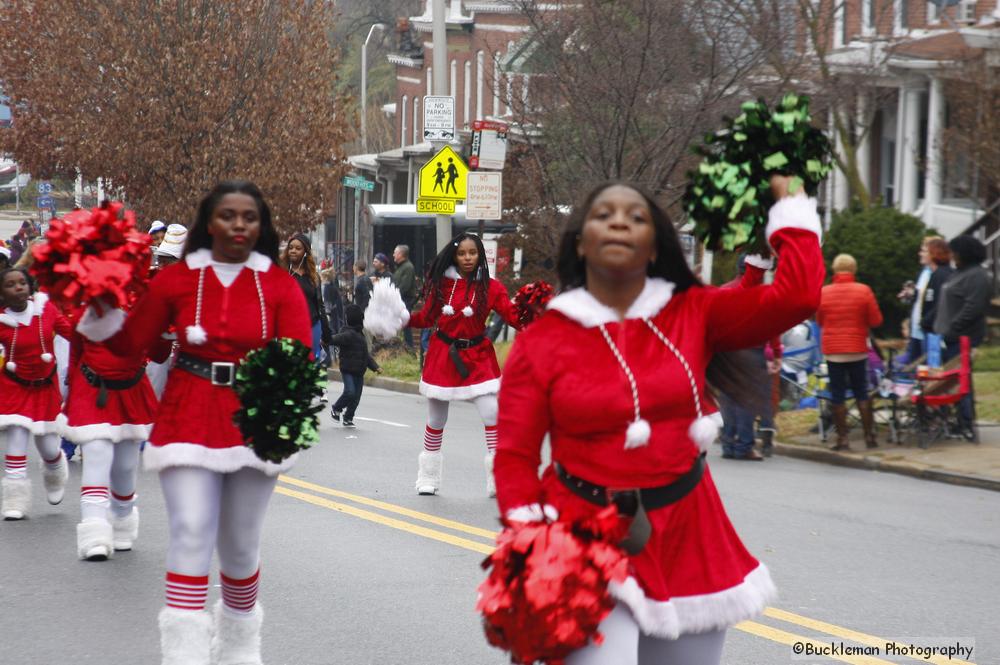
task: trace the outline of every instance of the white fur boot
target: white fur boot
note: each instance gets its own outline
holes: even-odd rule
[[[52,505],[57,505],[62,502],[68,477],[68,464],[64,452],[60,450],[60,457],[58,465],[55,469],[50,469],[43,462],[43,470],[42,474],[48,502]]]
[[[420,453],[418,460],[418,476],[415,485],[418,494],[423,495],[433,495],[437,493],[441,487],[443,463],[443,456],[441,452],[430,452],[425,450]]]
[[[183,610],[165,606],[159,614],[159,622],[162,656],[161,665],[210,665],[210,647],[213,625],[211,614],[203,610]]]
[[[31,502],[31,483],[28,478],[16,479],[4,478],[2,482],[2,511],[4,520],[20,520],[26,518]]]
[[[262,665],[260,652],[261,646],[261,630],[263,614],[260,604],[255,605],[253,611],[245,616],[228,611],[220,599],[214,606],[215,629],[211,644],[211,664],[216,665]]]
[[[77,547],[79,559],[93,561],[103,561],[109,559],[113,553],[113,527],[107,520],[98,518],[89,518],[84,520],[77,525]]]
[[[489,498],[496,498],[496,487],[494,475],[493,473],[495,453],[488,452],[485,457],[484,461],[486,473],[486,483],[487,493]]]
[[[113,545],[115,551],[131,551],[134,542],[137,538],[139,525],[139,512],[137,507],[133,506],[131,513],[127,516],[122,518],[116,517],[112,518],[113,534]]]

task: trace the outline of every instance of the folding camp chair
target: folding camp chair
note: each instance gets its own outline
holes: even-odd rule
[[[918,446],[928,448],[931,443],[942,438],[963,438],[976,443],[980,442],[976,423],[971,364],[971,345],[968,337],[961,337],[960,342],[960,354],[947,363],[942,371],[916,374],[917,387],[910,399],[916,410]],[[966,396],[972,400],[971,420],[968,424],[962,422],[959,404]]]

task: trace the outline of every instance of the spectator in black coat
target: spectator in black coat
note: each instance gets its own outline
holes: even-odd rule
[[[354,265],[355,284],[354,285],[354,304],[360,307],[363,312],[368,306],[373,288],[372,281],[366,273],[367,265],[365,261],[359,259]]]
[[[332,343],[339,349],[339,363],[344,385],[344,392],[333,405],[331,411],[332,419],[342,421],[343,427],[355,427],[353,419],[363,391],[364,375],[368,368],[381,374],[381,369],[369,353],[368,344],[362,330],[364,311],[357,305],[350,305],[345,308],[346,327],[333,337]]]
[[[335,271],[331,268],[321,271],[321,276],[323,280],[323,289],[322,291],[325,314],[329,323],[329,329],[332,331],[339,331],[344,324],[344,300],[339,288],[337,277]]]
[[[941,238],[931,238],[926,241],[926,245],[930,261],[929,266],[933,272],[922,295],[922,301],[920,326],[924,333],[934,333],[934,325],[942,287],[946,283],[953,272],[951,265],[952,254],[947,242]]]
[[[949,242],[955,261],[956,269],[940,290],[935,317],[934,331],[942,336],[946,348],[941,361],[945,362],[959,353],[959,337],[968,336],[973,347],[977,346],[984,340],[986,332],[986,314],[993,291],[991,276],[980,265],[986,256],[985,246],[973,236],[958,236]]]

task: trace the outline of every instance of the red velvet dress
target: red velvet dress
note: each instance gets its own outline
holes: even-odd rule
[[[549,434],[552,459],[572,474],[597,484],[617,488],[656,487],[670,483],[690,469],[700,452],[687,430],[697,414],[689,379],[681,364],[646,324],[648,318],[678,349],[691,367],[699,392],[704,395],[705,369],[715,352],[759,345],[811,315],[817,306],[824,273],[817,218],[811,223],[778,225],[770,240],[781,258],[774,283],[740,290],[696,286],[679,293],[665,280],[651,278],[623,321],[582,288],[563,293],[550,303],[550,311],[519,335],[507,361],[499,401],[499,444],[494,468],[501,514],[537,503],[554,505],[563,520],[577,518],[600,509],[570,492],[549,466],[539,479],[542,440]],[[644,634],[671,639],[683,634],[726,628],[759,613],[776,593],[768,572],[745,548],[728,519],[708,469],[700,482],[683,500],[647,513],[654,532],[643,550],[630,558],[631,574],[624,584],[612,586],[612,594],[630,608]],[[633,399],[625,373],[599,330],[603,323],[637,381],[642,417],[652,425],[648,445],[625,449],[625,430],[634,417]]]
[[[473,301],[474,291],[468,288],[468,282],[460,278],[455,268],[450,268],[442,279],[441,290],[443,299],[433,292],[419,312],[413,313],[407,325],[413,328],[437,328],[452,339],[471,339],[484,334],[489,313],[495,309],[509,325],[517,325],[511,301],[504,286],[497,280],[489,279],[486,307],[477,307]],[[488,338],[468,349],[458,351],[470,374],[465,379],[461,376],[449,354],[450,346],[436,334],[432,334],[425,359],[419,389],[427,397],[446,401],[471,399],[486,394],[495,394],[499,389],[501,372],[492,343]],[[473,315],[467,318],[462,311],[467,306],[473,307]],[[445,314],[441,311],[450,303],[454,314]]]
[[[151,282],[149,290],[128,316],[122,329],[106,345],[122,355],[139,355],[154,347],[171,325],[178,331],[179,354],[187,354],[209,362],[239,362],[250,351],[264,345],[260,299],[255,281],[256,271],[263,292],[267,339],[285,337],[296,339],[311,349],[312,337],[307,306],[298,284],[266,256],[254,252],[234,282],[225,288],[214,273],[209,250],[199,250],[190,254],[182,261],[161,270]],[[231,387],[214,385],[207,379],[175,367],[170,372],[144,457],[144,468],[157,470],[172,466],[195,466],[226,473],[250,466],[276,476],[294,465],[296,454],[279,464],[262,461],[245,443],[233,420],[233,414],[240,408],[239,399]],[[191,343],[184,331],[195,322],[199,274],[205,268],[200,326],[207,332],[207,341],[200,345]]]
[[[60,411],[62,399],[58,383],[58,375],[52,372],[56,368],[54,345],[55,334],[68,338],[72,336],[72,324],[49,302],[46,293],[36,293],[28,303],[30,320],[25,323],[18,323],[12,311],[6,309],[0,310],[0,344],[4,348],[5,367],[0,372],[0,429],[15,426],[26,428],[36,435],[58,433],[62,417]],[[15,361],[17,377],[27,380],[36,380],[52,375],[52,382],[45,386],[35,387],[23,386],[9,377],[10,369],[6,362]],[[42,358],[43,353],[48,353],[51,359],[47,361]],[[39,316],[41,323],[41,333],[39,329]],[[17,330],[16,343],[13,337]]]

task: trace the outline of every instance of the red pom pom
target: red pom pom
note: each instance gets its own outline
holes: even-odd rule
[[[491,569],[488,578],[480,585],[477,609],[482,615],[486,635],[489,643],[510,652],[513,663],[527,664],[539,662],[560,665],[569,654],[593,641],[600,643],[599,623],[614,609],[615,601],[608,592],[608,583],[625,581],[628,571],[628,557],[616,544],[622,536],[622,525],[615,506],[610,506],[588,520],[581,522],[525,523],[504,530],[497,538],[497,549],[483,563],[484,568]]]
[[[46,242],[33,248],[34,263],[30,269],[41,287],[62,310],[71,311],[99,301],[113,307],[128,308],[142,292],[148,278],[151,254],[150,237],[137,229],[133,211],[123,211],[123,204],[115,202],[88,211],[76,210],[52,221],[45,235]]]
[[[514,308],[518,322],[522,328],[537,319],[544,311],[548,303],[554,295],[554,288],[544,280],[540,280],[521,287],[514,298]]]

